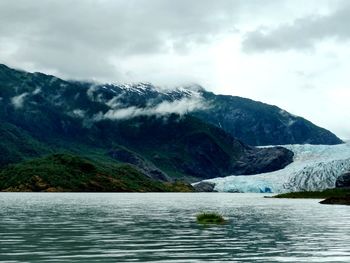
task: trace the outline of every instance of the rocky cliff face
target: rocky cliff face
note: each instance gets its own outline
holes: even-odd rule
[[[343,174],[337,178],[336,183],[336,187],[339,188],[350,188],[350,172],[347,172]]]

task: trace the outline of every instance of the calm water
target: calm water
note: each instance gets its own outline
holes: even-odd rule
[[[151,193],[139,194],[135,193],[131,194],[34,193],[0,193],[0,262],[179,262],[201,262],[205,261],[254,262],[350,262],[350,206],[330,206],[318,204],[318,200],[285,200],[267,199],[258,194],[201,193],[191,194],[159,194]],[[204,210],[221,212],[229,221],[228,225],[209,227],[203,227],[196,224],[195,219],[196,213]]]

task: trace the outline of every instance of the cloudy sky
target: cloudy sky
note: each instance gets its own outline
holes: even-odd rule
[[[41,71],[69,79],[89,79],[112,82],[151,82],[158,85],[174,86],[190,83],[197,83],[216,93],[239,95],[279,106],[294,114],[302,116],[321,126],[329,129],[342,138],[350,139],[350,10],[350,1],[344,0],[260,0],[109,0],[35,0],[0,0],[0,63],[30,71]]]

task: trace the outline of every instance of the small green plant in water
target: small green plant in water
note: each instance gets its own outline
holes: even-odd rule
[[[226,221],[220,214],[213,212],[204,212],[202,213],[201,213],[196,216],[197,220],[197,223],[202,224],[222,224],[226,222]]]

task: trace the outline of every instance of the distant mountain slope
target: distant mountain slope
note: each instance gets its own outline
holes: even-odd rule
[[[164,181],[178,179],[194,180],[224,176],[234,173],[248,174],[271,171],[282,168],[292,161],[292,153],[284,148],[278,147],[266,150],[247,146],[221,129],[188,114],[195,110],[203,110],[209,107],[200,93],[202,89],[198,88],[161,91],[148,84],[139,84],[135,86],[98,85],[90,83],[66,81],[39,73],[29,73],[15,70],[0,65],[0,121],[7,124],[4,137],[6,149],[17,149],[15,157],[2,156],[2,165],[62,150],[108,163],[114,162],[131,164],[136,170],[150,178]],[[18,133],[16,140],[7,134]]]
[[[180,174],[189,175],[195,178],[205,178],[220,177],[229,174],[240,172],[244,174],[252,174],[258,171],[263,172],[275,170],[285,166],[291,162],[293,157],[292,153],[281,147],[277,147],[266,150],[250,147],[233,138],[228,134],[222,130],[211,125],[207,125],[200,120],[190,116],[185,116],[179,119],[177,115],[170,115],[166,121],[155,117],[139,117],[119,122],[115,129],[109,128],[103,130],[111,132],[105,137],[113,138],[121,144],[145,157],[162,170],[173,177],[182,176]]]
[[[1,121],[0,126],[0,167],[1,167],[10,163],[14,163],[22,161],[27,157],[36,157],[45,154],[50,153],[51,149],[37,140],[32,137],[25,131],[13,125]]]
[[[76,118],[84,118],[85,126],[89,126],[94,120],[109,119],[120,119],[145,115],[159,114],[161,112],[171,111],[181,114],[188,112],[194,116],[223,129],[230,134],[249,145],[272,145],[295,144],[338,144],[343,142],[329,131],[319,127],[304,119],[293,115],[275,106],[270,105],[239,97],[213,94],[196,85],[168,90],[159,88],[147,83],[142,83],[126,85],[98,84],[79,82],[66,81],[50,76],[39,73],[32,74],[11,69],[4,65],[0,65],[0,82],[1,88],[0,97],[19,108],[23,105],[34,108],[31,110],[44,110],[53,111],[51,105],[56,105],[60,112],[52,112],[56,114],[69,114]],[[9,115],[14,109],[7,109]],[[46,127],[52,130],[60,127]]]
[[[328,130],[321,128],[302,118],[291,114],[275,106],[270,105],[252,100],[234,96],[216,95],[206,91],[203,96],[212,103],[212,107],[206,110],[201,111],[197,111],[194,115],[223,129],[235,137],[240,139],[250,145],[273,145],[296,144],[329,144],[329,145],[342,143],[342,141]]]

